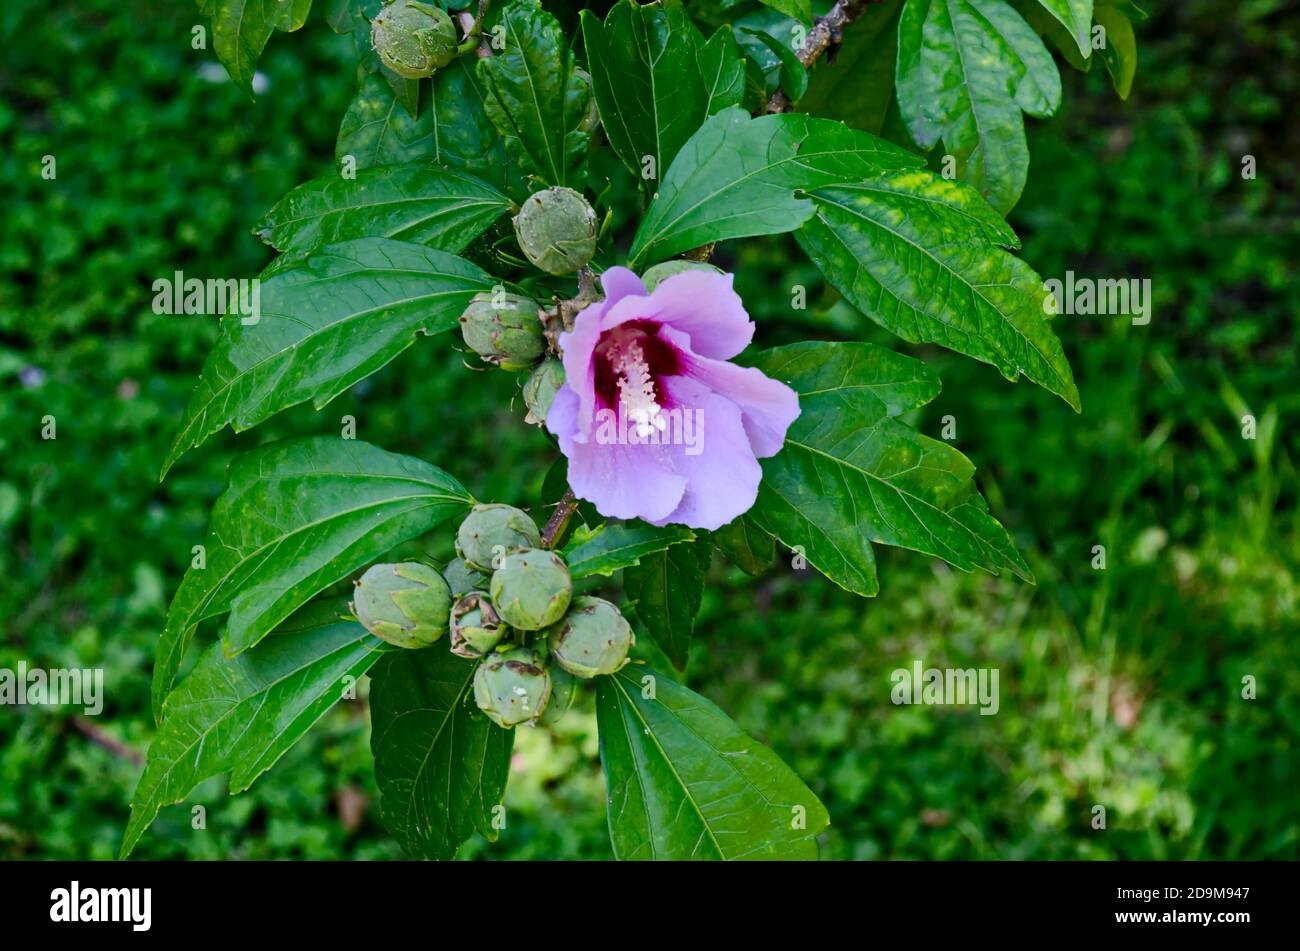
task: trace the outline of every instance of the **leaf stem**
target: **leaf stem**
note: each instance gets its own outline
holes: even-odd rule
[[[562,538],[566,528],[577,509],[579,502],[570,488],[565,493],[557,504],[557,508],[548,520],[543,530],[542,537],[543,548],[553,548]]]

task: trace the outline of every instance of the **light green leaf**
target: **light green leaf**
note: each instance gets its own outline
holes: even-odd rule
[[[897,53],[897,20],[902,0],[889,0],[868,7],[864,14],[846,27],[844,42],[833,61],[822,58],[810,71],[807,91],[799,102],[800,110],[819,117],[842,120],[852,127],[876,134],[880,133],[894,93],[894,78]]]
[[[611,576],[615,571],[637,564],[642,557],[680,543],[695,540],[695,534],[681,525],[655,526],[639,521],[605,523],[594,530],[578,529],[562,551],[574,580],[593,575]]]
[[[318,246],[361,237],[381,237],[413,242],[453,253],[461,251],[511,206],[508,198],[487,183],[466,173],[443,169],[429,163],[418,162],[362,170],[352,179],[331,176],[310,181],[292,190],[272,208],[254,230],[262,240],[281,251],[304,251]]]
[[[871,542],[907,548],[938,557],[966,571],[981,568],[995,575],[1006,569],[1029,581],[1033,579],[1004,529],[990,515],[973,482],[973,465],[951,445],[921,435],[896,417],[937,395],[940,384],[921,362],[868,344],[807,342],[758,353],[751,362],[772,378],[785,382],[799,393],[801,414],[788,432],[784,448],[777,456],[762,461],[764,473],[757,502],[748,515],[792,549],[798,546],[811,564],[847,590],[870,597],[878,591]]]
[[[392,90],[381,75],[369,74],[364,80],[341,122],[335,151],[337,162],[342,164],[351,156],[357,170],[379,166],[435,158],[438,153],[432,113],[428,110],[418,119],[414,119],[397,101]]]
[[[607,780],[610,835],[615,855],[623,860],[817,859],[817,837],[829,824],[829,815],[814,794],[773,752],[746,734],[712,702],[646,667],[632,664],[613,675],[597,678],[597,709],[601,754]]]
[[[1060,105],[1060,77],[1053,59],[1031,27],[1004,0],[907,0],[900,19],[898,38],[897,100],[914,141],[928,151],[942,138],[946,152],[954,157],[958,176],[974,185],[1001,214],[1007,212],[1017,202],[1026,181],[1029,157],[1021,111],[1040,117],[1052,115]]]
[[[642,557],[636,565],[627,567],[622,576],[625,592],[639,620],[678,670],[685,670],[696,617],[701,604],[705,575],[709,566],[712,549],[711,542],[703,539],[691,544],[678,545]]]
[[[495,841],[492,810],[501,803],[507,781],[514,731],[498,728],[476,708],[470,693],[476,662],[458,658],[439,644],[430,649],[397,651],[386,657],[374,672],[370,698],[376,779],[381,793],[380,812],[384,825],[410,855],[421,858],[450,859],[475,830]]]
[[[181,685],[166,700],[157,732],[149,748],[145,769],[132,797],[131,812],[120,855],[126,858],[163,806],[183,801],[201,781],[229,771],[231,794],[243,791],[274,763],[344,694],[349,682],[344,678],[360,678],[389,647],[355,622],[339,618],[346,602],[322,601],[307,606],[277,628],[271,637],[234,659],[226,659],[219,644],[211,645]]]
[[[316,437],[270,444],[237,458],[230,468],[229,486],[215,504],[201,562],[192,563],[172,601],[157,652],[151,696],[157,716],[180,668],[186,646],[200,621],[230,612],[224,633],[225,651],[232,656],[251,648],[294,611],[330,585],[340,581],[396,545],[419,536],[469,508],[473,501],[462,485],[445,472],[421,460],[384,451],[367,443],[333,437]]]
[[[937,343],[995,366],[1011,381],[1022,374],[1079,408],[1079,396],[1066,358],[1043,307],[1047,296],[1042,279],[1025,263],[999,246],[1016,246],[1015,234],[972,188],[919,169],[883,173],[868,183],[821,188],[812,193],[818,211],[797,234],[801,246],[830,282],[848,301],[876,322],[912,343]]]
[[[1091,49],[1090,36],[1093,12],[1093,0],[1038,0],[1042,7],[1066,29],[1076,44],[1079,52],[1084,58],[1088,57]]]
[[[507,153],[515,157],[523,171],[546,185],[581,187],[585,175],[583,171],[589,135],[578,127],[588,115],[590,90],[584,79],[574,71],[573,56],[558,22],[541,8],[536,0],[512,0],[501,13],[505,32],[505,49],[493,56],[478,60],[477,71],[485,92],[485,111],[506,141]]]
[[[303,26],[308,18],[312,4],[312,0],[276,0],[280,8],[275,24],[276,29],[285,32],[295,32]]]
[[[767,570],[775,560],[775,539],[747,516],[742,515],[711,534],[710,538],[727,559],[751,576],[758,576]]]
[[[843,124],[799,114],[773,115],[751,118],[744,110],[732,107],[708,119],[682,149],[665,176],[657,198],[651,204],[634,237],[629,264],[634,270],[715,240],[787,232],[800,226],[815,210],[809,199],[796,197],[796,191],[847,181],[860,181],[888,169],[914,167],[922,163],[918,157],[869,134],[850,129]]]
[[[1132,4],[1125,4],[1123,8],[1110,0],[1098,0],[1095,12],[1096,22],[1105,30],[1105,46],[1100,52],[1115,89],[1121,99],[1127,99],[1131,91],[1137,64],[1136,40],[1131,20],[1124,10]]]
[[[707,45],[679,0],[663,0],[645,6],[620,2],[612,7],[603,23],[592,11],[582,11],[582,29],[595,97],[610,144],[628,168],[639,178],[645,173],[647,157],[653,159],[651,181],[658,181],[682,146],[712,111],[738,103],[743,90],[740,61],[733,39],[729,45],[720,30]]]
[[[364,238],[317,248],[298,258],[279,258],[260,279],[260,318],[230,316],[223,320],[223,333],[206,362],[181,427],[164,462],[163,476],[180,455],[228,425],[236,431],[244,431],[286,408],[311,399],[318,410],[350,386],[381,368],[414,342],[416,332],[429,335],[452,329],[475,293],[489,290],[495,280],[462,258],[423,246],[380,238]]]

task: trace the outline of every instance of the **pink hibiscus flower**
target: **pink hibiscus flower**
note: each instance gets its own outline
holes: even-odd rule
[[[749,344],[755,329],[733,287],[733,275],[703,270],[684,271],[662,281],[651,294],[631,270],[615,266],[601,276],[606,298],[585,308],[577,316],[573,330],[559,336],[567,380],[548,411],[546,423],[568,460],[568,481],[576,497],[590,501],[604,517],[639,518],[656,525],[675,523],[712,530],[729,522],[753,506],[762,474],[758,459],[776,454],[799,410],[797,393],[758,370],[728,363]]]

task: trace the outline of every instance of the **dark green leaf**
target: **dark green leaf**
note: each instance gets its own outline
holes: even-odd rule
[[[719,239],[789,232],[804,222],[815,210],[810,200],[796,196],[796,191],[847,181],[857,182],[886,170],[918,166],[922,160],[904,150],[839,123],[798,114],[774,115],[752,118],[740,108],[728,108],[709,119],[685,145],[668,171],[655,201],[651,203],[632,243],[630,265],[635,269]]]
[[[275,22],[275,29],[286,32],[293,32],[301,28],[306,23],[312,4],[312,0],[277,0],[280,10]]]
[[[493,184],[514,198],[527,196],[528,189],[522,173],[515,164],[508,161],[502,139],[486,114],[483,90],[474,70],[462,59],[437,72],[433,81],[432,122],[433,145],[432,158],[442,166],[470,173]]]
[[[1115,89],[1121,99],[1127,99],[1131,90],[1137,63],[1136,39],[1131,21],[1124,8],[1110,0],[1098,0],[1095,12],[1096,21],[1105,30],[1105,45],[1100,52]],[[1130,3],[1123,7],[1131,7]]]
[[[889,0],[869,6],[864,14],[846,28],[844,42],[833,61],[823,57],[810,71],[807,91],[799,102],[800,110],[819,117],[842,120],[852,127],[876,134],[880,133],[894,93],[894,77],[897,54],[897,19],[902,0]]]
[[[440,469],[413,457],[390,453],[363,442],[332,437],[316,437],[270,444],[240,457],[231,465],[229,485],[214,507],[202,567],[191,566],[172,601],[157,651],[152,692],[156,716],[180,668],[186,646],[200,620],[230,612],[224,634],[225,651],[232,656],[253,646],[301,605],[401,542],[415,538],[467,509],[473,501],[461,484]]]
[[[811,0],[762,0],[763,4],[787,16],[800,21],[805,24],[811,24],[813,19]]]
[[[340,619],[345,602],[316,602],[301,610],[254,649],[227,660],[219,643],[211,645],[191,672],[165,702],[159,727],[149,749],[146,767],[132,797],[131,815],[120,852],[124,859],[164,805],[180,802],[203,780],[229,771],[231,793],[241,792],[280,758],[389,647],[355,622]]]
[[[639,521],[606,523],[593,530],[578,529],[562,552],[574,580],[593,575],[611,576],[615,571],[637,564],[642,557],[680,543],[695,540],[695,534],[681,525],[655,526]]]
[[[494,841],[497,836],[492,824],[492,809],[502,803],[515,731],[498,728],[477,709],[470,695],[476,662],[458,658],[438,643],[432,649],[398,651],[387,656],[374,672],[370,698],[372,718],[372,748],[383,824],[412,857],[449,860],[475,830]]]
[[[210,17],[213,37],[213,50],[234,81],[251,95],[253,78],[260,55],[282,16],[284,4],[277,0],[204,0],[200,6],[200,12]]]
[[[1086,59],[1090,54],[1090,29],[1092,24],[1093,0],[1037,0],[1045,10],[1063,26],[1076,44],[1079,53]]]
[[[597,709],[601,754],[607,780],[610,833],[615,854],[621,860],[817,859],[816,836],[829,825],[828,813],[812,792],[773,752],[746,734],[712,702],[646,667],[631,664],[618,673],[598,678]]]
[[[318,409],[359,380],[381,368],[414,342],[416,333],[433,334],[452,329],[474,294],[491,288],[494,279],[462,258],[419,245],[379,238],[364,238],[323,247],[298,258],[279,258],[263,276],[260,291],[260,318],[248,324],[234,315],[223,320],[223,332],[206,363],[180,429],[164,463],[163,475],[181,455],[227,425],[240,432],[289,407],[310,399]]]
[[[907,0],[900,20],[898,38],[897,93],[899,107],[915,142],[928,151],[942,138],[946,152],[954,157],[958,176],[971,183],[1003,214],[1015,205],[1024,187],[1029,160],[1021,111],[1040,117],[1052,115],[1060,104],[1060,80],[1055,63],[1036,32],[1003,0]]]
[[[678,545],[642,557],[638,564],[626,568],[623,575],[624,590],[636,613],[637,617],[677,669],[682,670],[686,665],[696,617],[701,604],[705,575],[709,566],[712,546],[706,539],[694,543]]]
[[[973,465],[954,447],[921,435],[897,418],[899,414],[931,400],[939,391],[938,381],[921,362],[868,344],[808,342],[761,352],[752,361],[769,376],[787,383],[799,393],[801,415],[789,430],[783,450],[775,457],[763,460],[764,479],[750,517],[845,589],[867,597],[878,592],[871,541],[906,548],[939,557],[964,570],[981,568],[995,575],[1005,568],[1027,580],[1033,579],[1004,529],[989,514],[973,483]]]
[[[775,559],[775,539],[747,516],[742,515],[711,534],[710,539],[730,561],[751,576],[760,575],[769,568]]]
[[[720,30],[707,46],[679,0],[667,0],[649,5],[618,3],[611,9],[604,23],[591,11],[582,11],[582,28],[595,97],[610,144],[629,169],[641,178],[647,158],[654,159],[651,180],[657,182],[682,146],[711,112],[740,101],[740,64],[734,41],[727,43],[729,35]]]
[[[343,163],[349,155],[354,159],[356,169],[435,158],[438,152],[432,115],[427,111],[417,121],[402,108],[382,76],[372,73],[366,77],[342,120],[336,145],[336,161]]]
[[[808,84],[808,74],[794,49],[764,31],[749,28],[745,28],[745,32],[757,37],[780,61],[779,76],[779,84],[791,102],[797,102],[805,94]]]
[[[507,152],[515,157],[524,171],[546,185],[581,187],[589,135],[578,128],[588,114],[590,90],[583,78],[574,71],[573,57],[558,22],[534,0],[513,0],[503,9],[502,22],[505,28],[505,49],[477,63],[478,74],[485,90],[485,111],[506,141]]]
[[[1042,280],[1028,265],[1000,247],[1017,245],[1014,233],[972,188],[919,169],[883,173],[867,183],[824,188],[813,192],[818,211],[800,230],[798,241],[826,277],[854,305],[873,320],[912,343],[935,342],[995,366],[1013,381],[1021,374],[1079,408],[1079,395],[1067,360],[1043,306],[1048,296]]]
[[[511,206],[507,197],[483,181],[465,173],[443,169],[429,163],[419,162],[362,170],[352,179],[333,176],[310,181],[294,189],[272,208],[254,230],[262,240],[281,251],[304,251],[318,246],[361,237],[383,237],[412,242],[454,253],[461,251]]]

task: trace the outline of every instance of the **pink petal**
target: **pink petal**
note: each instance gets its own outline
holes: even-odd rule
[[[568,458],[568,482],[575,495],[592,503],[602,516],[623,519],[638,518],[653,522],[660,521],[677,507],[687,486],[687,478],[673,471],[667,446],[604,444],[593,441],[571,444],[565,454]]]
[[[646,318],[667,324],[689,336],[691,349],[702,356],[720,360],[730,359],[743,351],[752,340],[755,327],[733,287],[734,275],[702,270],[692,270],[675,274],[656,286],[649,299],[650,307]]]

